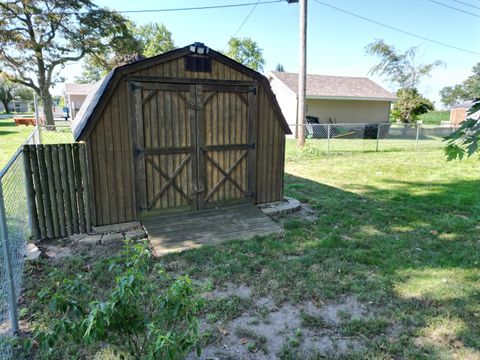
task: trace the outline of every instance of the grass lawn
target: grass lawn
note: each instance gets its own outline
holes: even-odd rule
[[[441,150],[432,149],[424,152],[402,151],[343,153],[328,157],[316,152],[301,153],[288,141],[285,185],[286,195],[294,197],[309,205],[315,212],[314,222],[293,216],[285,221],[285,235],[263,237],[245,241],[234,241],[166,256],[157,260],[171,274],[187,274],[203,289],[208,305],[202,316],[202,328],[205,356],[234,359],[321,359],[325,358],[372,359],[480,359],[480,191],[480,168],[477,160],[447,163]],[[35,301],[38,290],[51,284],[48,274],[53,267],[68,273],[91,273],[92,281],[101,273],[91,269],[92,257],[80,251],[77,256],[64,258],[60,262],[52,263],[45,260],[28,268],[26,274],[24,326],[47,324],[49,319],[42,317],[42,306]],[[93,348],[85,350],[68,343],[50,358],[61,358],[95,352]]]
[[[4,118],[0,120],[0,169],[4,167],[18,148],[28,137],[32,132],[34,128],[32,126],[28,126],[23,125],[19,126],[15,126],[13,118]]]
[[[22,125],[16,126],[12,118],[0,118],[0,170],[4,167],[13,155],[20,145],[24,143],[26,139],[30,136],[35,127]],[[53,131],[43,131],[42,135],[43,143],[46,144],[56,143],[73,142],[73,138],[71,132],[70,127],[66,127],[63,122],[60,122],[58,127]]]
[[[425,114],[423,114],[419,116],[419,120],[422,120],[424,125],[425,124],[438,125],[443,121],[449,121],[450,117],[450,111],[448,110],[443,110],[439,111],[431,111]]]

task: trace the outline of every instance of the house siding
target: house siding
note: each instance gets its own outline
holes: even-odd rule
[[[69,102],[70,112],[71,117],[73,120],[80,109],[87,96],[88,95],[68,95],[68,100]]]
[[[453,125],[458,125],[462,123],[465,120],[467,111],[469,109],[465,108],[452,108],[450,112],[450,123]]]
[[[292,93],[282,82],[275,78],[272,78],[270,83],[273,91],[275,95],[283,114],[286,120],[289,125],[292,134],[295,134],[295,127],[297,115],[297,101],[296,94]]]
[[[380,123],[389,121],[390,108],[391,102],[389,101],[351,100],[337,100],[315,99],[307,99],[307,116],[317,116],[321,123],[328,123],[330,119],[334,123]]]

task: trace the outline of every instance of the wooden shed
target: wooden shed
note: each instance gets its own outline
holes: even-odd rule
[[[196,210],[244,201],[259,203],[283,200],[283,185],[285,137],[290,131],[266,77],[255,71],[199,43],[196,43],[173,51],[116,68],[100,81],[89,95],[76,117],[72,126],[75,140],[85,142],[88,162],[89,191],[93,224],[106,225],[141,219],[144,213],[182,209]]]

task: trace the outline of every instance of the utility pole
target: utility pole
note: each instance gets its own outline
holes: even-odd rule
[[[299,0],[299,68],[298,91],[298,98],[297,102],[298,106],[297,111],[297,143],[299,147],[303,147],[305,142],[305,128],[304,128],[306,109],[306,57],[307,35],[307,0]]]

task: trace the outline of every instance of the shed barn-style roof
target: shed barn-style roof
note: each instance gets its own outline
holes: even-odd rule
[[[199,45],[204,46],[203,44],[195,43],[172,51],[115,68],[106,76],[94,85],[84,102],[72,125],[73,136],[76,141],[83,139],[85,135],[94,125],[97,119],[99,110],[104,103],[108,100],[109,90],[115,87],[123,76],[136,71],[147,68],[160,62],[165,62],[188,55],[195,52],[195,47]],[[271,90],[269,81],[265,76],[222,54],[205,46],[206,51],[205,56],[209,56],[217,61],[233,68],[257,80],[260,86],[264,87],[271,101],[273,107],[281,123],[280,125],[286,134],[291,134],[291,131],[282,113],[274,94]],[[191,79],[193,83],[195,79]]]
[[[341,99],[364,100],[380,100],[393,101],[397,98],[391,93],[368,78],[364,77],[351,77],[308,74],[307,77],[306,96],[310,98],[327,99]],[[298,73],[282,72],[275,71],[270,73],[270,78],[275,78],[282,82],[285,86],[295,94],[297,94],[298,88]]]

